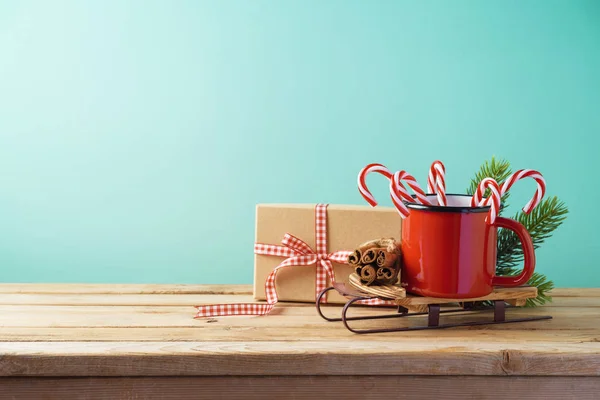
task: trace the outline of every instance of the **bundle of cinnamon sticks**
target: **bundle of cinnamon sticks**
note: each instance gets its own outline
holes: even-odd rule
[[[384,238],[382,239],[372,240],[362,244],[349,255],[348,262],[354,268],[356,273],[360,278],[363,285],[377,285],[394,284],[399,281],[399,277],[401,264],[400,249],[396,242],[393,238]]]

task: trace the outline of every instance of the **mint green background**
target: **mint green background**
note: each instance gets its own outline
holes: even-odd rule
[[[356,188],[356,173],[370,161],[413,172],[423,185],[430,162],[439,157],[446,165],[449,191],[463,192],[481,162],[493,155],[508,158],[516,168],[537,168],[547,178],[549,194],[561,197],[572,211],[566,223],[538,253],[538,268],[561,286],[600,286],[598,191],[600,112],[600,1],[180,1],[10,1],[0,1],[0,280],[4,282],[95,282],[248,283],[252,281],[255,203],[264,202],[318,202],[364,204]],[[513,188],[512,212],[524,205],[536,186],[525,180]],[[390,204],[384,179],[372,177],[369,185],[386,206]]]

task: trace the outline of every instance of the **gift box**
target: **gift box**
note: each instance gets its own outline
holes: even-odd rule
[[[366,241],[381,238],[395,238],[399,243],[401,232],[401,218],[395,208],[345,205],[283,204],[259,204],[256,208],[256,238],[255,253],[261,253],[260,248],[271,247],[269,254],[255,254],[254,283],[254,298],[258,300],[266,300],[265,283],[271,272],[283,262],[288,260],[285,268],[280,268],[275,275],[274,285],[279,301],[300,302],[314,302],[318,291],[331,285],[331,280],[323,271],[325,265],[331,261],[336,282],[348,283],[348,278],[354,269],[348,265],[334,260],[345,261],[347,254]],[[348,301],[335,291],[329,291],[326,302],[342,304]],[[286,246],[296,243],[295,252],[282,245],[282,239],[287,236]],[[302,259],[306,265],[297,265],[293,262]],[[318,235],[320,244],[316,241]]]

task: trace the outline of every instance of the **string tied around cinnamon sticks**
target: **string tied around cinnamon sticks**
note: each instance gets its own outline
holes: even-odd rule
[[[354,269],[356,273],[360,278],[362,284],[367,285],[377,285],[394,284],[398,283],[399,279],[401,264],[401,250],[394,238],[382,238],[381,239],[371,240],[362,244],[348,256],[348,262]]]

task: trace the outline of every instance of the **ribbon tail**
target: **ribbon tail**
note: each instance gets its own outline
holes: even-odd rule
[[[275,304],[255,304],[249,303],[245,304],[224,304],[208,305],[196,306],[197,312],[194,318],[199,318],[215,316],[249,315],[267,315],[273,308]]]
[[[315,263],[317,257],[313,255],[302,255],[289,258],[280,263],[268,276],[265,283],[265,291],[267,299],[267,303],[260,304],[246,303],[224,304],[197,306],[198,311],[195,318],[218,316],[249,315],[265,315],[271,312],[278,300],[275,284],[275,280],[276,274],[279,269],[294,265],[309,265]]]

